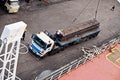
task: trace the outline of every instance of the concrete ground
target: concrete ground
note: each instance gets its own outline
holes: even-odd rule
[[[23,21],[28,24],[27,28],[28,30],[26,34],[26,37],[24,42],[21,43],[24,43],[27,47],[31,42],[31,38],[30,38],[33,33],[36,33],[42,31],[47,30],[52,33],[59,29],[63,29],[72,25],[89,20],[89,19],[93,19],[95,15],[95,11],[98,3],[98,0],[70,0],[72,1],[67,1],[55,4],[50,5],[44,4],[38,1],[33,1],[32,3],[28,4],[21,2],[21,7],[20,11],[16,14],[8,14],[5,12],[1,10],[0,11],[0,34],[1,34],[3,29],[6,24],[15,23],[13,22]],[[46,56],[44,59],[40,60],[39,60],[29,53],[25,54],[20,54],[19,57],[18,65],[17,70],[17,76],[21,78],[23,80],[33,80],[34,77],[38,74],[45,70],[51,70],[53,71],[61,67],[77,58],[81,55],[80,50],[80,49],[82,46],[87,47],[100,44],[104,41],[118,34],[120,30],[120,4],[118,3],[114,0],[100,0],[100,3],[98,9],[97,19],[100,23],[100,27],[101,31],[99,35],[95,38],[89,41],[76,45],[70,47],[63,51],[62,51],[58,54],[56,54],[52,56]],[[110,10],[111,8],[115,3],[115,11],[112,11]],[[76,22],[72,24],[72,21],[76,18],[77,18]],[[89,3],[89,4],[87,7],[86,5]],[[84,11],[83,9],[86,7],[86,8]]]

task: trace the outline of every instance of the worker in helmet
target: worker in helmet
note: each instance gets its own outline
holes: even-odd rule
[[[25,35],[27,31],[27,29],[25,29],[23,35],[22,34],[22,39],[20,39],[24,41],[25,39]]]
[[[63,37],[62,31],[61,30],[57,30],[55,36],[56,34],[57,39],[58,37],[59,39]]]

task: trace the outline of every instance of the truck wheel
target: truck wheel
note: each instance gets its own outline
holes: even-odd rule
[[[48,52],[47,55],[50,56],[52,55],[52,52]]]
[[[66,47],[61,47],[61,51],[63,51],[65,48]]]
[[[53,50],[55,51],[48,52],[47,55],[49,56],[53,55],[57,53],[59,53],[59,51],[57,50]]]
[[[45,55],[43,56],[38,56],[39,61],[40,60],[45,58],[47,56]]]

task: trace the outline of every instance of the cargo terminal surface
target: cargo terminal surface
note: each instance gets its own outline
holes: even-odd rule
[[[34,0],[29,4],[25,4],[27,3],[23,1],[25,0],[21,0],[20,3],[20,8],[18,13],[14,14],[9,14],[2,9],[0,9],[0,34],[1,34],[3,30],[5,25],[13,23],[20,21],[24,21],[27,25],[27,30],[25,39],[26,40],[21,42],[26,45],[28,47],[31,42],[31,38],[32,34],[37,33],[41,31],[45,31],[46,30],[54,34],[57,30],[62,29],[69,28],[69,26],[75,25],[75,24],[90,20],[94,18],[95,18],[95,13],[98,2],[98,0],[70,0],[62,1],[58,3],[46,4],[43,3],[38,0]],[[97,15],[96,19],[100,22],[100,28],[101,30],[98,36],[86,42],[85,42],[69,47],[63,51],[61,51],[57,54],[56,54],[49,56],[44,57],[46,58],[40,59],[37,58],[29,52],[25,54],[20,53],[19,57],[17,69],[17,76],[21,78],[23,80],[34,80],[37,75],[46,70],[50,70],[53,71],[59,68],[76,59],[82,55],[80,51],[81,47],[89,47],[93,45],[99,45],[103,43],[108,41],[108,40],[120,35],[120,3],[117,2],[117,0],[100,0],[99,6],[97,11]],[[114,11],[112,11],[110,10],[113,5],[115,5],[115,7]]]

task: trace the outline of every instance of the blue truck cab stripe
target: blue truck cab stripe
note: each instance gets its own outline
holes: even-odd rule
[[[36,54],[41,52],[40,51],[39,49],[38,49],[32,44],[31,46],[34,53],[35,52]]]

